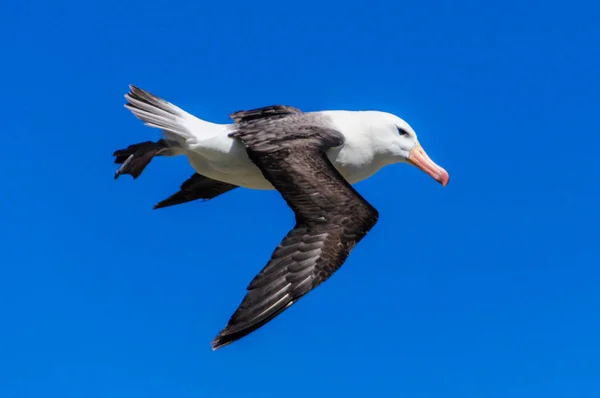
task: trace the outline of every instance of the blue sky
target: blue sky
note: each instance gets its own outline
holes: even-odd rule
[[[395,396],[420,397],[597,397],[600,393],[600,334],[598,170],[600,83],[600,30],[597,23],[598,7],[590,2],[371,2],[358,4],[335,2],[252,2],[134,1],[31,1],[0,4],[0,95],[3,177],[0,286],[0,397],[214,397]],[[430,156],[450,172],[451,182],[445,189],[414,168],[392,165],[356,187],[380,212],[379,223],[332,278],[258,332],[216,352],[209,344],[241,301],[246,286],[293,223],[293,215],[276,192],[235,191],[214,200],[154,211],[151,205],[173,193],[192,171],[184,159],[156,159],[138,181],[125,177],[115,182],[112,150],[158,137],[158,131],[144,126],[123,107],[123,96],[132,82],[209,121],[226,122],[231,111],[282,102],[304,109],[380,109],[396,113],[413,125]]]

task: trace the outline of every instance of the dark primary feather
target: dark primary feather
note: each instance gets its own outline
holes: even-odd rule
[[[154,206],[154,209],[157,209],[180,204],[200,199],[204,200],[208,200],[234,189],[238,186],[212,179],[196,173],[181,185],[180,190],[166,199],[161,201]]]
[[[276,122],[267,120],[259,123],[240,124],[238,132],[231,134],[243,141],[252,160],[283,197],[295,213],[297,223],[275,250],[267,264],[248,286],[245,298],[231,317],[227,325],[212,342],[213,349],[217,349],[241,338],[261,327],[330,277],[342,265],[353,248],[378,221],[378,213],[340,174],[329,161],[325,152],[328,148],[339,145],[343,142],[342,136],[336,131],[313,125],[298,126],[284,121]]]

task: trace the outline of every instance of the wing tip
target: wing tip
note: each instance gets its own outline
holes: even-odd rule
[[[233,326],[229,324],[222,330],[219,333],[211,343],[212,350],[215,351],[241,339],[249,335],[262,327],[299,300],[295,299],[287,303],[282,307],[278,308],[277,310],[266,317],[258,321],[242,327]]]
[[[215,351],[226,346],[230,344],[236,340],[236,338],[232,338],[232,336],[230,335],[224,334],[224,332],[220,332],[217,336],[211,343],[211,347],[213,351]]]

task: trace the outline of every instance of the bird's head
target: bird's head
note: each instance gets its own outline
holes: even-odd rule
[[[415,131],[406,121],[390,113],[378,112],[377,121],[371,127],[377,130],[377,137],[381,142],[387,155],[392,158],[395,162],[404,162],[417,167],[429,175],[444,186],[448,185],[449,179],[449,175],[447,171],[435,163],[427,154],[419,142]]]

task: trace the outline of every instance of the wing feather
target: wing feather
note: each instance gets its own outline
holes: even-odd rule
[[[167,198],[161,201],[154,206],[154,209],[162,208],[181,204],[197,200],[209,200],[234,189],[238,186],[211,179],[202,175],[195,173],[183,183],[180,185],[180,190]]]
[[[267,106],[250,110],[245,110],[234,112],[229,117],[237,123],[244,123],[260,119],[284,117],[293,114],[299,114],[303,112],[295,107],[284,105],[270,105],[272,106]]]
[[[284,311],[306,294],[326,280],[341,267],[350,252],[377,222],[378,213],[341,175],[328,160],[325,150],[344,142],[339,132],[316,126],[294,126],[285,120],[278,122],[250,123],[233,134],[245,143],[250,159],[261,169],[263,174],[281,194],[296,215],[296,224],[276,248],[267,264],[248,285],[246,295],[226,326],[212,342],[213,349],[218,349],[251,333]],[[277,141],[284,144],[275,145]]]

